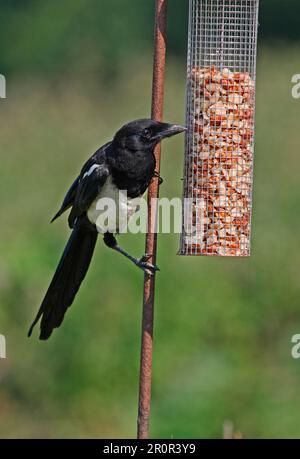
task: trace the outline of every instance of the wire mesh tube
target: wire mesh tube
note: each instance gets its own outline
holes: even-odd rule
[[[254,129],[256,54],[259,0],[189,0],[189,27],[187,83],[186,124],[188,128],[185,148],[183,226],[179,255],[250,256],[250,240],[252,201]]]

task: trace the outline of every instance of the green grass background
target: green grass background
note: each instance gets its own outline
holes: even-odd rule
[[[63,76],[14,78],[9,82],[6,100],[0,100],[0,145],[1,157],[0,180],[1,217],[0,266],[0,330],[7,338],[7,360],[0,360],[0,437],[101,437],[134,437],[136,426],[143,275],[124,259],[107,249],[99,239],[89,273],[63,325],[48,342],[38,342],[37,333],[30,339],[26,338],[27,329],[41,301],[69,233],[65,217],[50,226],[49,221],[83,162],[97,147],[110,139],[116,129],[128,120],[148,115],[151,91],[151,54],[131,60],[120,69],[119,78],[106,85],[88,70]],[[299,49],[294,45],[260,46],[258,64],[254,203],[252,256],[248,259],[231,259],[177,256],[179,235],[159,235],[158,260],[161,270],[157,277],[151,435],[157,438],[222,437],[222,424],[228,419],[247,437],[300,437],[300,362],[291,358],[291,335],[300,333],[299,242],[300,217],[299,206],[300,135],[299,126],[300,101],[291,98],[291,76],[299,71]],[[165,120],[182,124],[184,118],[185,60],[172,58],[168,62],[166,86]],[[183,161],[183,138],[177,137],[163,144],[161,196],[180,196]],[[134,254],[141,255],[144,249],[144,235],[123,235],[119,241]]]

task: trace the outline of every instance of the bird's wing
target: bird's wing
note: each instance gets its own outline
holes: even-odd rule
[[[72,229],[73,226],[76,219],[77,218],[86,212],[91,204],[96,198],[105,182],[109,174],[109,169],[105,163],[100,164],[94,163],[82,176],[79,181],[76,191],[75,198],[73,204],[72,209],[69,216],[69,224]]]
[[[55,220],[70,207],[71,207],[75,198],[77,187],[79,183],[80,177],[79,175],[74,181],[73,183],[66,194],[61,206],[59,210],[52,219],[51,223]]]
[[[109,150],[111,146],[112,142],[110,141],[105,144],[96,151],[86,162],[83,166],[80,173],[79,177],[82,178],[90,169],[94,164],[98,164],[99,165],[105,162],[106,160],[106,155]]]
[[[82,181],[83,177],[85,177],[89,172],[94,165],[99,165],[103,163],[105,159],[106,150],[111,146],[111,142],[108,142],[97,150],[86,162],[82,168],[80,173],[78,177],[74,181],[66,194],[61,206],[59,210],[52,219],[51,223],[55,220],[74,204],[74,202],[77,195],[78,186]]]

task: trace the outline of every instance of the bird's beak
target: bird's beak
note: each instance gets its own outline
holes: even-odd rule
[[[161,124],[159,132],[157,132],[153,138],[153,139],[158,141],[163,139],[169,137],[173,136],[187,130],[187,128],[183,126],[174,124],[162,123]]]

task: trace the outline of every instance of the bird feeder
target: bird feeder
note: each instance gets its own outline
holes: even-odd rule
[[[234,256],[250,256],[253,167],[255,93],[256,55],[259,0],[189,0],[189,29],[187,79],[186,123],[187,129],[185,145],[183,227],[179,254],[184,255]]]

